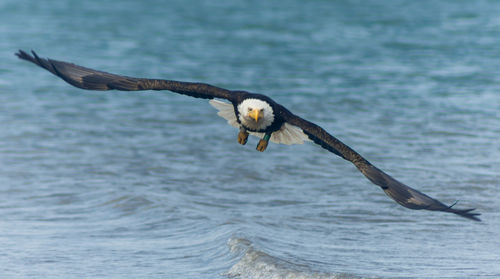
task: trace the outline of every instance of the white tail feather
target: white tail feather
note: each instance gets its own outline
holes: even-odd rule
[[[233,105],[230,103],[228,103],[212,99],[209,102],[212,106],[218,110],[218,115],[227,120],[228,124],[236,128],[239,128],[239,124],[236,118],[236,117]]]
[[[290,145],[295,144],[302,144],[307,141],[311,141],[310,140],[307,135],[303,132],[301,128],[298,127],[285,122],[281,128],[281,129],[277,131],[272,133],[270,140],[275,143]],[[264,138],[264,133],[250,132],[250,134],[260,138]]]

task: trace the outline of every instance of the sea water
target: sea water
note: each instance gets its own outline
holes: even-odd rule
[[[500,3],[493,1],[122,1],[55,1],[1,0],[0,11],[0,278],[482,278],[500,278],[500,140]],[[321,126],[395,178],[449,205],[458,200],[457,208],[476,208],[484,222],[479,223],[446,213],[410,210],[399,206],[346,161],[312,143],[292,146],[270,144],[264,154],[254,150],[258,140],[252,137],[244,147],[237,143],[237,130],[227,124],[205,100],[164,92],[99,92],[76,89],[47,72],[14,56],[16,49],[35,50],[41,55],[123,75],[203,82],[223,87],[266,94],[298,115]]]

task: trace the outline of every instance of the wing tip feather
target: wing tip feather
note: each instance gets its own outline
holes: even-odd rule
[[[481,222],[481,219],[477,216],[479,216],[482,214],[477,212],[471,212],[477,209],[476,208],[462,209],[456,209],[452,208],[459,202],[457,201],[454,202],[454,203],[449,206],[448,206],[447,210],[442,210],[444,211],[456,214],[462,217],[470,219],[476,221]]]

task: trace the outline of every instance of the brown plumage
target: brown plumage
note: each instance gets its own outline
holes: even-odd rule
[[[448,206],[396,180],[373,165],[355,151],[317,125],[295,115],[265,95],[251,93],[243,91],[233,91],[202,83],[183,82],[159,79],[136,78],[112,74],[83,67],[70,63],[49,59],[43,59],[39,57],[32,51],[32,55],[20,50],[16,54],[19,58],[29,61],[49,71],[75,87],[91,90],[122,90],[127,91],[150,90],[166,90],[198,98],[211,99],[216,98],[225,99],[232,103],[235,108],[235,113],[238,117],[237,106],[247,99],[258,99],[264,101],[272,108],[274,115],[274,122],[262,132],[270,135],[280,129],[283,124],[287,123],[300,128],[312,141],[329,151],[352,163],[373,183],[381,187],[386,194],[402,206],[412,209],[421,209],[453,213],[479,222],[479,213],[471,212],[475,209],[457,209],[452,206]]]

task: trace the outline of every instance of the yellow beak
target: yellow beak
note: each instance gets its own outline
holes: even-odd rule
[[[255,120],[257,123],[259,119],[262,118],[262,111],[257,109],[255,109],[251,111],[248,113],[248,117],[249,116]]]

